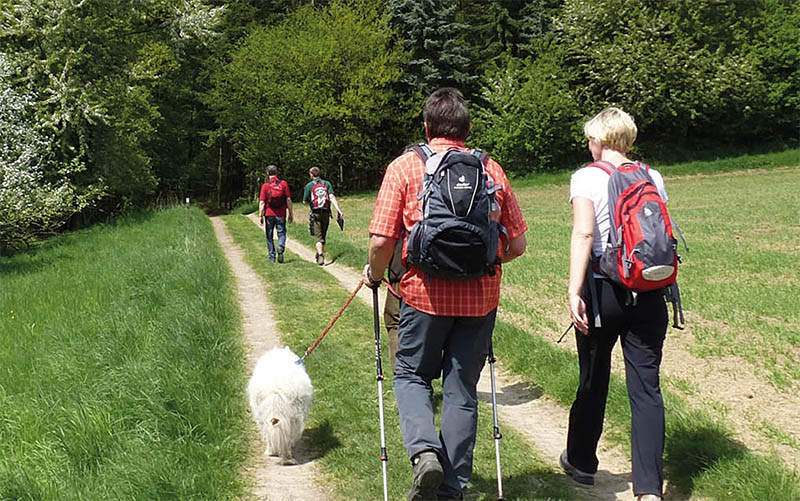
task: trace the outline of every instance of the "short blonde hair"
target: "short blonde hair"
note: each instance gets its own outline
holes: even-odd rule
[[[593,139],[602,145],[622,153],[627,153],[631,148],[637,136],[638,131],[633,119],[630,115],[618,108],[614,107],[608,107],[600,112],[584,124],[584,133],[587,139]]]
[[[319,177],[320,173],[320,169],[317,167],[313,167],[309,169],[309,174],[314,177]]]

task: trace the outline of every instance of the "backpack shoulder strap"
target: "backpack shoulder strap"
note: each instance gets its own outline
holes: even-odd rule
[[[434,155],[433,151],[427,143],[419,143],[410,148],[410,150],[415,152],[419,157],[423,163],[426,163],[428,159]]]
[[[595,167],[601,169],[609,175],[611,175],[615,169],[614,165],[606,161],[600,160],[589,164],[585,167]]]
[[[472,149],[472,154],[478,158],[481,162],[481,164],[485,167],[488,161],[489,157],[488,153],[480,149],[474,149],[473,151]]]

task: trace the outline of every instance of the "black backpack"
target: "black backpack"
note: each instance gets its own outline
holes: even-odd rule
[[[484,165],[488,156],[480,150],[469,152],[453,149],[434,154],[427,144],[422,143],[412,148],[426,164],[426,171],[420,186],[418,197],[422,202],[423,219],[415,224],[408,237],[407,252],[407,263],[416,267],[433,277],[449,279],[471,279],[495,273],[495,267],[500,261],[496,254],[501,228],[499,222],[491,220],[491,211],[496,208],[495,193],[503,186],[497,185],[485,171]]]

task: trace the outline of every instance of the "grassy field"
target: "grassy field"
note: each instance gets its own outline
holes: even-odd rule
[[[238,473],[246,457],[250,427],[244,401],[244,365],[239,312],[231,292],[231,277],[206,216],[196,209],[188,223],[182,209],[131,217],[51,240],[38,249],[1,260],[0,269],[0,499],[52,500],[57,499],[238,499],[245,490]]]

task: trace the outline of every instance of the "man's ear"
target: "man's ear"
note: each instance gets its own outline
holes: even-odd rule
[[[424,122],[424,124],[425,134],[428,141],[430,141],[429,127],[427,122]]]

